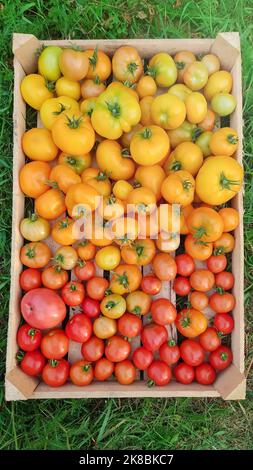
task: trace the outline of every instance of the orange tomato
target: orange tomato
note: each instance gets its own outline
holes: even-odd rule
[[[203,292],[196,291],[192,291],[189,298],[191,305],[191,306],[193,309],[202,310],[204,309],[208,306],[209,300],[208,296]]]
[[[145,75],[141,77],[137,84],[136,89],[137,92],[140,98],[144,98],[146,96],[153,96],[155,95],[157,90],[157,86],[155,81],[152,77]]]
[[[101,80],[97,77],[93,79],[86,79],[81,85],[81,92],[83,99],[93,98],[99,96],[106,88],[105,84],[103,82],[99,81]]]
[[[190,276],[190,282],[191,286],[194,290],[202,292],[206,292],[210,291],[213,287],[215,283],[215,277],[213,273],[207,269],[196,269]]]
[[[238,147],[238,136],[237,131],[229,127],[223,127],[214,132],[211,138],[209,146],[213,155],[221,155],[232,156],[236,151]]]
[[[111,224],[110,229],[115,242],[116,243],[121,246],[123,246],[133,242],[137,237],[138,235],[138,225],[137,220],[131,217],[121,217],[112,221],[111,220]]]
[[[86,183],[78,183],[71,186],[67,192],[65,200],[66,206],[69,214],[73,216],[73,210],[76,206],[84,206],[84,211],[91,211],[95,210],[98,206],[100,198],[101,197],[96,189],[92,187]]]
[[[184,122],[186,115],[186,107],[183,101],[176,96],[167,93],[156,96],[154,100],[151,105],[151,117],[153,121],[156,125],[160,126],[165,129],[174,129],[180,126]]]
[[[122,179],[127,180],[133,176],[135,169],[135,165],[133,161],[130,157],[129,152],[125,152],[122,148],[119,143],[112,140],[104,140],[97,146],[96,156],[97,164],[101,171],[106,173],[106,174],[110,175],[110,178],[117,181]]]
[[[51,235],[55,242],[61,245],[72,245],[76,240],[73,233],[73,228],[74,220],[68,217],[66,217],[54,223],[52,230]]]
[[[183,206],[186,206],[192,203],[194,196],[195,181],[191,174],[187,171],[179,170],[178,172],[172,173],[166,177],[162,184],[161,191],[162,195],[165,200],[171,204],[173,203],[180,204]]]
[[[93,98],[88,98],[81,102],[80,106],[80,110],[85,117],[90,119],[91,117],[97,101],[97,97],[91,97]]]
[[[74,80],[71,80],[65,77],[61,77],[56,81],[55,85],[55,89],[57,96],[66,96],[78,101],[80,99],[81,95],[80,83]]]
[[[142,316],[147,314],[150,310],[152,300],[151,299],[150,295],[140,290],[137,290],[127,295],[126,300],[126,302],[127,312],[134,313],[134,314],[139,316],[140,315]]]
[[[186,68],[186,69],[183,76],[183,80],[186,86],[188,86],[191,90],[196,91],[200,90],[202,88],[207,84],[208,78],[208,69],[202,62],[196,61],[192,63]]]
[[[60,190],[52,188],[47,191],[38,197],[35,201],[35,211],[42,217],[50,220],[55,219],[64,213],[66,209],[65,201],[64,200],[64,196]]]
[[[184,244],[186,253],[187,253],[194,258],[202,261],[206,260],[211,256],[213,249],[213,243],[203,242],[204,241],[194,239],[193,235],[192,234],[188,234],[185,239],[185,243]]]
[[[177,80],[178,83],[183,83],[183,76],[186,69],[189,64],[191,64],[196,61],[196,57],[195,56],[192,52],[188,51],[180,51],[174,56],[174,60],[178,71]]]
[[[169,153],[170,145],[169,138],[165,130],[158,126],[152,125],[153,126],[146,127],[142,130],[135,133],[131,141],[130,147],[130,151],[132,156],[136,163],[140,165],[148,166],[153,165],[160,162]]]
[[[181,208],[180,219],[180,233],[185,235],[188,234],[189,234],[189,229],[188,225],[187,220],[189,216],[194,209],[192,205],[191,204],[187,206]]]
[[[170,154],[164,166],[166,173],[180,170],[184,170],[189,172],[193,176],[195,176],[202,165],[203,161],[203,155],[201,149],[195,144],[191,142],[183,142],[176,147],[174,151]]]
[[[121,254],[122,258],[126,264],[135,264],[141,266],[145,266],[151,262],[155,255],[156,251],[155,244],[153,240],[147,238],[143,240],[137,240],[128,245],[122,247]]]
[[[214,247],[215,254],[218,254],[229,253],[233,251],[235,244],[235,238],[229,233],[223,233],[220,238],[215,241],[213,245]]]
[[[140,123],[144,126],[149,126],[153,124],[155,124],[154,123],[151,116],[151,106],[154,100],[154,97],[152,96],[146,96],[142,98],[139,103],[141,111],[141,116]]]
[[[58,118],[53,125],[52,130],[52,136],[55,143],[62,151],[71,155],[78,155],[87,154],[92,148],[95,142],[95,133],[91,125],[87,119],[80,113],[71,114],[67,113],[62,113]]]
[[[229,208],[223,208],[218,211],[218,212],[221,217],[223,221],[224,225],[223,231],[225,232],[229,232],[234,230],[238,227],[239,223],[239,214],[237,210],[233,208],[227,207]]]
[[[41,242],[32,242],[26,244],[21,248],[20,255],[20,259],[22,264],[30,268],[35,268],[37,269],[45,267],[49,263],[51,256],[51,251],[49,247],[45,243]]]
[[[123,295],[137,290],[141,283],[142,275],[140,270],[138,266],[134,265],[125,264],[121,264],[115,269],[109,285],[110,289],[113,293]]]
[[[77,50],[70,48],[65,48],[60,56],[59,62],[59,66],[62,73],[65,77],[71,80],[78,81],[84,78],[87,74],[89,66],[89,61],[87,55],[83,51]]]
[[[134,126],[133,126],[129,132],[125,133],[123,133],[120,139],[120,142],[123,146],[123,148],[129,148],[130,146],[131,140],[134,134],[138,131],[140,131],[143,127],[141,123],[139,123]]]
[[[83,155],[68,155],[67,153],[61,152],[58,159],[58,164],[66,165],[74,171],[79,175],[87,168],[91,166],[91,157],[90,153]]]
[[[135,173],[135,184],[148,188],[153,191],[156,197],[157,202],[161,197],[161,185],[166,176],[164,171],[162,167],[158,165],[140,166],[138,167]]]
[[[46,184],[49,179],[49,175],[52,168],[46,162],[38,161],[34,161],[26,164],[21,168],[19,176],[19,182],[21,189],[25,195],[33,198],[37,198],[49,189],[49,186]]]
[[[174,259],[170,254],[166,253],[157,253],[153,259],[153,269],[156,276],[162,281],[172,281],[176,276],[177,271],[177,267],[176,263]]]
[[[177,316],[176,321],[176,326],[179,332],[184,336],[188,338],[194,338],[198,336],[205,331],[208,325],[208,321],[204,314],[201,311],[191,308],[187,309],[183,309]]]
[[[81,179],[79,175],[67,165],[63,165],[59,164],[59,165],[54,166],[51,171],[49,176],[49,180],[53,183],[56,183],[59,189],[66,193],[70,187],[74,184],[80,183]]]
[[[58,149],[53,140],[51,132],[47,129],[41,128],[32,128],[24,133],[22,139],[22,147],[25,154],[28,157],[32,160],[51,161],[55,159],[58,153]]]
[[[144,187],[140,187],[140,188],[133,189],[129,194],[126,200],[127,204],[133,204],[135,209],[134,208],[135,212],[142,212],[149,213],[153,210],[154,210],[156,202],[156,197],[152,190],[148,188]]]
[[[129,194],[133,189],[133,186],[128,182],[124,180],[119,180],[114,184],[113,189],[113,195],[118,199],[125,201],[127,198]]]
[[[203,120],[202,121],[198,123],[198,127],[204,131],[212,131],[215,125],[215,113],[209,108],[208,107],[207,112]]]
[[[109,196],[111,192],[111,184],[109,179],[106,173],[101,171],[97,168],[86,168],[88,169],[84,170],[81,176],[83,182],[86,183],[91,186],[98,191],[99,194],[103,196]]]
[[[78,243],[77,249],[77,253],[80,259],[84,260],[84,261],[93,259],[95,256],[96,250],[96,246],[92,244],[89,240],[82,240],[82,241]]]
[[[220,237],[223,232],[224,225],[222,217],[213,209],[208,207],[200,207],[193,210],[190,214],[187,219],[187,223],[190,232],[196,240],[201,240],[204,242],[214,242]]]
[[[44,287],[55,290],[60,289],[67,283],[68,279],[68,275],[67,271],[64,270],[57,266],[51,266],[47,268],[42,272],[42,283]]]
[[[103,200],[102,204],[99,208],[100,212],[102,216],[105,220],[110,220],[123,216],[125,211],[125,205],[123,201],[122,201],[113,194],[110,194],[110,195],[103,198]]]
[[[111,72],[111,62],[109,57],[102,51],[96,48],[94,49],[87,49],[84,53],[87,57],[89,61],[89,66],[87,74],[87,78],[89,78],[93,79],[97,77],[102,81],[105,81],[110,76]]]
[[[112,70],[114,77],[118,80],[122,82],[129,81],[133,83],[138,81],[143,72],[143,67],[141,58],[139,54],[135,48],[131,46],[120,46],[116,51],[113,56],[112,61]]]

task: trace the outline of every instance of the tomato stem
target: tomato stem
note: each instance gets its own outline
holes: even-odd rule
[[[186,63],[182,61],[176,61],[175,63],[178,70],[183,70],[185,67]]]
[[[112,301],[108,301],[105,306],[108,310],[111,310],[112,309],[120,303],[118,302]]]
[[[231,190],[232,192],[231,186],[238,186],[240,185],[240,181],[238,180],[233,180],[229,179],[225,176],[224,172],[221,172],[220,177],[220,178],[219,182],[222,189]]]
[[[126,272],[122,272],[124,273],[122,275],[115,273],[116,276],[119,284],[122,285],[126,290],[129,286],[129,282],[128,277]]]
[[[98,47],[96,46],[92,55],[89,59],[89,62],[91,66],[93,69],[93,71],[96,67],[98,59]]]
[[[67,124],[69,128],[74,129],[75,129],[79,128],[81,123],[83,119],[83,117],[81,116],[77,118],[73,115],[71,119],[68,115],[66,115],[68,122]]]
[[[171,166],[171,170],[174,171],[178,171],[182,169],[182,163],[178,161],[175,160],[172,164]]]
[[[109,111],[112,115],[115,119],[116,118],[120,117],[121,113],[121,109],[119,104],[117,102],[111,103],[107,102],[106,101],[107,107]]]
[[[137,65],[135,62],[131,62],[127,65],[127,69],[134,77],[134,74],[138,67],[138,63]]]
[[[149,388],[154,387],[155,386],[155,382],[151,379],[148,379],[146,383]]]
[[[52,114],[56,116],[60,115],[61,113],[67,109],[62,103],[59,103],[60,109],[58,111],[54,111]]]
[[[52,367],[56,367],[58,365],[58,361],[54,359],[50,359],[49,362],[49,363],[51,366]]]
[[[145,139],[150,139],[152,136],[152,132],[150,128],[146,127],[141,133],[140,131],[140,136]]]
[[[168,341],[168,345],[171,346],[171,347],[176,345],[176,344],[175,340],[171,339]]]
[[[238,137],[232,134],[229,134],[227,137],[228,144],[229,143],[235,145],[238,143]]]
[[[226,361],[228,357],[228,354],[225,352],[221,352],[220,355],[220,357],[222,361]]]
[[[129,158],[131,156],[130,153],[129,149],[125,148],[123,150],[122,148],[121,155],[123,158]]]
[[[47,79],[45,79],[45,83],[46,87],[48,90],[48,91],[53,92],[55,91],[55,83],[54,81],[50,81]]]

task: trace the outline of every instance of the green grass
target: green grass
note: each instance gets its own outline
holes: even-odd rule
[[[134,0],[106,0],[96,1],[76,0],[21,1],[4,0],[0,4],[0,63],[1,67],[0,120],[0,163],[1,179],[0,240],[1,266],[0,357],[2,377],[4,373],[9,290],[12,164],[12,99],[13,79],[11,41],[12,32],[32,33],[41,39],[59,38],[160,38],[215,37],[219,31],[240,31],[243,57],[244,114],[244,144],[246,177],[245,182],[245,266],[246,348],[247,352],[246,367],[250,366],[253,342],[252,336],[253,254],[253,186],[252,182],[253,128],[252,114],[253,110],[253,48],[253,6],[251,0],[212,0],[187,1],[151,0],[138,1]],[[194,399],[76,400],[5,403],[3,387],[0,396],[0,449],[122,449],[252,449],[253,437],[252,433],[253,401],[252,383],[249,378],[247,400],[239,402],[225,402],[219,399]]]

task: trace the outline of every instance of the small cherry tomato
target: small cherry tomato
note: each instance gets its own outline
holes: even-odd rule
[[[97,380],[102,381],[104,381],[108,379],[113,374],[114,370],[114,363],[103,357],[96,362],[94,369],[94,376]]]
[[[178,255],[175,257],[175,261],[177,266],[177,273],[182,276],[188,277],[189,276],[194,272],[195,268],[195,264],[193,259],[189,254],[185,253],[183,254]]]
[[[20,285],[21,289],[27,292],[27,291],[41,287],[42,283],[41,276],[41,272],[38,270],[34,268],[28,268],[23,271],[20,275]]]
[[[164,386],[168,384],[170,382],[172,375],[170,367],[164,362],[160,360],[154,360],[148,368],[147,371],[147,375],[149,379],[148,381],[148,385],[151,386],[156,385],[160,386]]]
[[[232,316],[230,314],[226,313],[217,313],[214,318],[214,327],[217,328],[218,331],[223,334],[229,334],[233,331],[234,327],[234,320]]]
[[[142,346],[134,350],[134,352],[132,358],[134,365],[140,370],[146,370],[152,362],[153,360],[153,356],[152,352],[148,350],[143,346]]]
[[[118,362],[115,366],[114,374],[118,382],[123,385],[128,385],[134,382],[134,381],[136,377],[136,370],[132,362],[128,360],[123,360],[125,361]]]
[[[65,285],[61,291],[62,298],[66,305],[71,306],[77,306],[81,304],[84,298],[85,294],[84,286],[83,286],[81,282],[75,281],[70,281]]]
[[[118,332],[124,337],[128,338],[132,338],[137,336],[140,334],[142,327],[142,322],[140,318],[136,315],[131,313],[124,313],[119,319],[117,324]]]
[[[163,361],[168,365],[170,366],[176,364],[180,358],[180,350],[178,346],[175,342],[175,341],[172,339],[162,345],[159,350],[159,354],[162,361]]]
[[[156,277],[153,275],[148,275],[143,277],[141,283],[141,287],[142,291],[150,295],[155,295],[159,293],[161,289],[162,285],[161,280]]]
[[[92,328],[92,323],[89,317],[86,315],[82,313],[78,313],[71,316],[73,317],[68,320],[65,330],[67,337],[72,340],[80,343],[84,343],[89,340],[92,334],[93,326]]]
[[[95,276],[95,266],[93,262],[89,260],[85,261],[83,260],[79,260],[78,259],[77,264],[74,269],[74,272],[77,278],[82,281],[87,281]]]
[[[48,362],[45,366],[42,373],[42,378],[44,382],[48,385],[52,387],[57,387],[61,386],[65,384],[69,376],[69,372],[70,366],[67,360],[63,359],[58,360],[52,359],[48,361]]]
[[[192,309],[193,308],[201,311],[207,307],[209,302],[209,298],[208,297],[205,293],[197,291],[193,291],[190,295],[190,298],[189,298]]]
[[[191,285],[188,279],[189,278],[187,278],[183,276],[179,276],[174,280],[173,287],[173,288],[177,295],[182,296],[186,296],[190,293],[191,289]]]
[[[64,331],[58,328],[59,329],[50,330],[42,339],[40,348],[43,355],[48,359],[55,359],[57,360],[63,358],[67,353],[69,349],[69,340]]]
[[[234,277],[232,273],[227,271],[223,271],[216,274],[215,279],[215,285],[225,290],[226,291],[232,289],[232,288],[234,284]]]
[[[97,318],[100,314],[100,303],[98,300],[90,298],[91,297],[85,297],[82,303],[81,302],[81,307],[83,311],[83,313],[87,315],[90,318]]]
[[[95,337],[97,336],[92,336],[82,345],[81,352],[85,360],[90,362],[94,362],[98,360],[103,356],[105,347],[104,345],[104,341],[102,339]]]
[[[209,300],[209,304],[210,308],[214,310],[217,313],[221,313],[225,312],[225,313],[229,312],[233,310],[235,305],[235,299],[234,295],[228,292],[226,292],[222,291],[221,293],[217,292],[213,293],[210,297]]]
[[[93,380],[94,376],[92,365],[88,362],[84,360],[81,360],[71,365],[70,370],[70,378],[73,384],[75,385],[82,386],[86,386],[90,384]]]
[[[205,355],[204,350],[200,344],[195,341],[190,339],[186,339],[181,343],[180,348],[180,353],[182,358],[185,363],[189,365],[194,367],[199,365],[204,361]]]
[[[174,306],[171,302],[171,301],[165,298],[160,298],[153,301],[151,307],[151,312],[153,321],[159,325],[165,325],[173,323],[175,321],[177,314],[176,308]]]
[[[221,342],[221,338],[216,329],[212,327],[208,327],[199,337],[199,341],[200,345],[204,348],[205,351],[211,352],[215,350],[220,346]]]
[[[208,363],[203,363],[196,367],[195,372],[195,377],[197,382],[204,385],[210,385],[215,382],[216,377],[216,373],[214,368]]]
[[[183,362],[177,365],[176,365],[173,371],[174,373],[174,375],[177,381],[183,384],[190,384],[194,380],[195,372],[193,367]]]
[[[227,264],[227,259],[225,255],[223,254],[219,254],[221,255],[212,255],[206,260],[206,264],[208,269],[215,274],[220,272],[224,270],[226,268]]]
[[[21,368],[27,375],[32,376],[36,376],[41,374],[45,364],[45,358],[39,350],[36,350],[32,351],[27,351],[24,355],[20,363]]]
[[[233,355],[231,349],[225,345],[221,345],[214,351],[210,353],[209,360],[210,364],[217,370],[222,370],[228,367],[231,363],[233,359]]]
[[[146,325],[143,329],[141,335],[141,340],[145,348],[152,352],[159,350],[159,349],[164,342],[168,340],[168,333],[166,329],[163,325],[159,325],[154,323],[153,323]]]
[[[29,324],[23,324],[19,329],[17,335],[17,342],[19,347],[24,351],[33,351],[39,348],[41,343],[42,337],[41,331],[31,327]]]

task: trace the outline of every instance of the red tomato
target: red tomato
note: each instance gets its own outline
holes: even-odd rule
[[[182,296],[186,296],[190,293],[191,289],[191,285],[187,277],[179,276],[174,280],[173,287],[173,288],[177,295]]]
[[[167,385],[170,382],[172,375],[170,367],[164,362],[160,360],[154,360],[148,368],[147,371],[147,375],[150,380],[148,380],[148,385],[150,386],[154,385],[163,386]]]
[[[140,370],[146,370],[149,366],[153,360],[153,356],[152,352],[146,349],[146,348],[142,346],[134,350],[134,352],[132,358],[134,365]]]
[[[74,272],[77,278],[82,281],[87,281],[95,276],[95,266],[93,262],[89,260],[86,261],[82,260],[78,260],[77,264],[74,269]]]
[[[180,353],[182,358],[185,363],[189,365],[194,367],[199,365],[204,361],[205,357],[205,355],[204,350],[200,344],[195,341],[191,339],[186,339],[181,343],[180,348]]]
[[[170,366],[176,364],[180,358],[180,350],[178,346],[175,342],[174,340],[169,340],[169,341],[165,343],[160,347],[159,352],[160,357],[162,361],[163,361],[168,365]]]
[[[177,272],[177,266],[174,259],[170,254],[166,253],[159,253],[154,256],[152,263],[155,275],[162,281],[169,281],[173,280],[176,276]]]
[[[235,306],[235,298],[232,294],[227,292],[221,293],[216,292],[211,295],[209,299],[209,305],[216,313],[220,313],[229,312],[233,310]]]
[[[49,360],[47,364],[45,366],[42,373],[42,378],[44,382],[48,385],[52,387],[58,387],[64,385],[67,380],[69,376],[69,372],[70,366],[67,360],[63,359],[58,360],[52,359],[54,360]]]
[[[98,300],[90,298],[91,297],[85,297],[81,305],[83,312],[84,313],[90,318],[97,318],[100,314],[100,303]]]
[[[232,316],[230,314],[226,313],[217,313],[214,318],[214,325],[217,330],[223,334],[229,334],[233,331],[234,327],[234,320]]]
[[[136,370],[132,362],[128,360],[124,360],[116,364],[114,373],[117,380],[120,384],[124,385],[128,385],[134,382],[134,381],[136,377]]]
[[[71,365],[70,370],[70,378],[73,384],[80,386],[86,386],[90,384],[93,380],[94,376],[94,372],[92,367],[90,363],[84,360],[81,360]]]
[[[150,323],[143,328],[141,335],[141,340],[145,348],[152,352],[159,350],[159,349],[164,342],[168,340],[168,333],[165,327],[154,323]]]
[[[231,349],[225,345],[221,345],[214,351],[210,353],[209,360],[210,364],[217,370],[222,370],[228,367],[231,363],[233,359],[233,355]]]
[[[21,304],[21,311],[24,318],[31,327],[41,329],[48,329],[53,328],[63,321],[66,315],[66,307],[62,299],[55,291],[45,288],[37,288],[30,291],[26,293],[22,299]]]
[[[98,360],[103,356],[105,347],[104,342],[102,339],[95,337],[97,336],[93,336],[84,343],[82,345],[81,351],[82,355],[86,361],[93,362],[97,361]]]
[[[208,327],[199,337],[199,341],[200,345],[205,349],[203,350],[210,352],[215,350],[220,346],[221,342],[221,338],[218,333],[216,329],[212,327]]]
[[[188,254],[184,253],[184,254],[177,255],[175,258],[176,266],[177,264],[177,273],[182,276],[188,277],[189,276],[194,272],[195,268],[195,264],[193,258]]]
[[[151,307],[151,312],[153,321],[159,325],[164,325],[173,323],[175,321],[177,314],[176,308],[174,306],[171,302],[171,301],[165,298],[160,298],[153,301]]]
[[[93,299],[100,300],[104,298],[106,290],[109,286],[109,282],[105,278],[97,276],[98,277],[94,277],[88,281],[86,285],[87,295]]]
[[[41,374],[45,364],[45,359],[41,352],[39,350],[35,350],[33,351],[29,351],[25,353],[20,363],[21,368],[27,375],[32,376],[36,376]]]
[[[69,340],[65,333],[62,329],[56,329],[48,332],[42,339],[41,346],[41,350],[44,356],[48,359],[55,359],[57,360],[63,358],[67,354],[69,347]]]
[[[115,362],[120,362],[126,359],[129,355],[131,351],[131,347],[129,342],[121,337],[116,335],[110,337],[105,348],[105,355],[110,361]]]
[[[89,317],[86,315],[82,313],[78,313],[73,315],[71,319],[68,321],[66,326],[65,331],[69,339],[80,343],[84,343],[89,340],[92,334],[93,328],[92,323]]]
[[[23,324],[19,329],[17,335],[17,342],[19,347],[24,351],[34,351],[34,350],[39,348],[41,343],[42,335],[40,331],[31,327],[31,326],[27,324]]]
[[[131,313],[124,313],[119,319],[117,323],[117,327],[120,334],[125,337],[128,338],[132,338],[137,336],[140,334],[142,327],[142,322],[140,318],[136,315]]]
[[[208,363],[204,363],[196,367],[195,372],[196,381],[201,384],[206,385],[208,385],[213,384],[216,378],[216,373],[214,368]]]
[[[159,293],[161,289],[162,285],[162,282],[158,278],[153,275],[148,275],[143,277],[141,283],[141,287],[142,291],[150,295],[155,295]]]
[[[227,264],[227,259],[225,255],[223,254],[219,254],[221,255],[212,255],[206,260],[207,267],[210,271],[216,274],[222,271],[226,268]]]
[[[22,290],[27,291],[37,288],[41,287],[42,283],[41,276],[41,272],[38,270],[33,268],[29,268],[25,270],[20,274],[20,286]]]
[[[100,381],[104,381],[108,379],[113,374],[114,370],[114,364],[106,358],[101,358],[96,362],[94,370],[94,375],[96,379]]]
[[[215,282],[216,286],[226,291],[232,289],[232,288],[234,284],[234,277],[232,273],[227,271],[223,271],[216,274],[215,278]]]
[[[195,374],[194,369],[193,367],[183,362],[177,365],[176,365],[173,371],[174,373],[174,375],[177,381],[183,384],[191,384],[194,379]]]
[[[82,283],[77,281],[70,281],[62,288],[61,292],[62,298],[67,306],[77,306],[81,304],[85,296],[85,291],[84,287]]]

